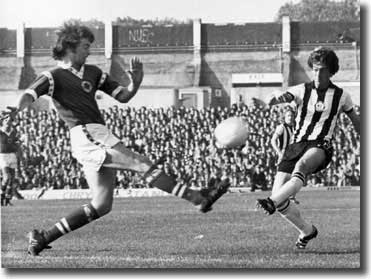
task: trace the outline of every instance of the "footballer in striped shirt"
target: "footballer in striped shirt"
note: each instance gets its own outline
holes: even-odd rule
[[[349,118],[358,134],[360,134],[360,117],[355,111],[350,94],[332,82],[331,78],[339,71],[339,59],[333,50],[319,46],[311,52],[308,59],[308,65],[312,71],[312,81],[288,88],[285,92],[278,92],[269,102],[268,106],[289,102],[295,102],[297,108],[296,123],[291,144],[286,148],[282,160],[278,166],[278,171],[275,178],[271,196],[265,199],[257,199],[257,206],[267,214],[273,214],[276,210],[291,224],[300,232],[296,244],[297,249],[304,249],[309,241],[317,236],[318,232],[317,228],[303,219],[296,205],[290,202],[289,197],[296,194],[304,184],[306,177],[327,167],[332,158],[332,139],[339,115],[344,112]]]

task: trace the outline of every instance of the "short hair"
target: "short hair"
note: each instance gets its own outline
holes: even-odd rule
[[[322,47],[316,47],[312,52],[309,57],[307,62],[309,67],[312,69],[313,68],[313,64],[322,63],[320,64],[325,64],[328,68],[330,72],[331,76],[338,72],[339,68],[339,60],[337,56],[334,51],[328,48]]]
[[[295,110],[289,105],[288,105],[284,107],[281,115],[280,116],[280,121],[281,123],[285,123],[285,118],[287,113],[292,113],[293,117],[295,117]]]
[[[83,38],[87,39],[90,43],[94,42],[95,38],[91,30],[87,27],[76,22],[66,22],[57,32],[58,39],[54,48],[53,49],[53,53],[52,55],[55,60],[61,60],[66,54],[66,50],[69,49],[75,50],[78,45]]]

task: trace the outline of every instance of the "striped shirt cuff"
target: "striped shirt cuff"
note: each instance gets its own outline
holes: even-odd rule
[[[26,88],[25,93],[32,95],[32,96],[34,99],[34,101],[38,99],[38,97],[36,91],[32,89],[27,89]]]
[[[122,90],[126,88],[122,86],[118,86],[112,93],[111,95],[113,98],[117,98],[116,97],[121,91]]]
[[[49,71],[45,71],[41,73],[47,77],[49,82],[49,86],[48,95],[52,97],[54,92],[54,80],[52,75]]]

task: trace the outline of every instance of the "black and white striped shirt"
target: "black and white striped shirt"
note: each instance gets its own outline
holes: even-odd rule
[[[297,107],[296,126],[295,128],[293,142],[299,142],[309,140],[331,140],[338,116],[342,112],[350,113],[353,109],[353,103],[349,94],[342,89],[331,83],[328,89],[324,92],[317,92],[313,82],[302,84],[289,88],[285,94],[285,100],[290,101],[295,101]]]
[[[284,124],[280,124],[276,129],[275,134],[277,134],[278,144],[280,151],[284,151],[291,141],[293,133],[293,126],[283,123]]]

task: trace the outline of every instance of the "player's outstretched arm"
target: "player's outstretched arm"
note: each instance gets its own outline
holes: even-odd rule
[[[14,118],[18,112],[28,107],[34,102],[34,98],[31,94],[27,93],[24,93],[20,98],[17,103],[16,106],[7,106],[6,110],[2,111],[1,114],[0,118],[5,118],[10,117],[11,119],[15,119]]]
[[[269,106],[271,106],[283,103],[288,103],[294,101],[295,97],[293,94],[286,91],[275,91],[274,93],[273,91],[271,98],[268,103]]]
[[[119,102],[124,103],[128,102],[137,92],[142,82],[144,74],[143,69],[143,65],[139,58],[135,57],[133,57],[130,62],[130,68],[127,72],[128,76],[130,80],[130,85],[129,83],[128,87],[122,89],[120,93],[116,96],[116,98]]]
[[[279,157],[281,157],[282,156],[282,152],[279,147],[278,142],[279,136],[283,134],[283,126],[281,125],[279,125],[276,129],[271,139],[271,145],[276,152]]]
[[[292,94],[285,91],[284,92],[278,91],[274,91],[276,92],[273,92],[267,103],[260,99],[254,98],[252,98],[254,104],[257,105],[261,106],[264,110],[268,110],[271,107],[275,105],[287,102],[290,102],[294,100],[294,96]]]

